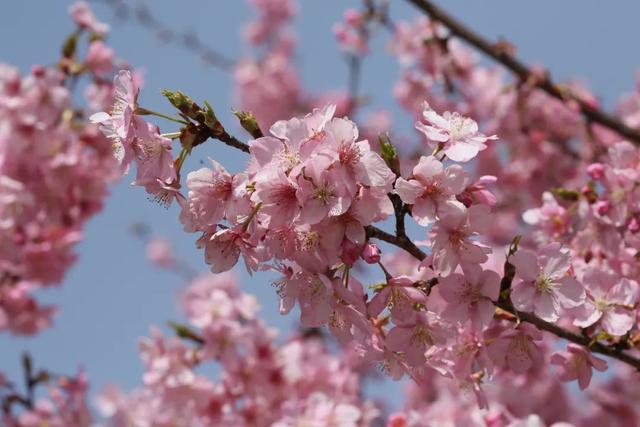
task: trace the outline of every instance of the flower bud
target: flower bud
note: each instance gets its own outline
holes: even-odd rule
[[[611,205],[609,201],[601,201],[603,200],[596,202],[594,206],[598,215],[604,216],[608,213],[611,207]]]
[[[377,264],[380,260],[381,252],[380,248],[376,244],[372,243],[367,243],[364,247],[361,255],[364,260],[369,264]]]
[[[599,180],[603,178],[605,169],[604,165],[601,163],[591,163],[587,168],[587,173],[590,178],[594,180]]]
[[[354,264],[358,259],[362,251],[362,248],[349,240],[345,238],[341,244],[342,250],[340,258],[345,264],[350,266]]]

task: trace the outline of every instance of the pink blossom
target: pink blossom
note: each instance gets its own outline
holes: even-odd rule
[[[328,170],[331,160],[325,157],[318,156],[305,165],[303,174],[298,177],[298,187],[297,196],[302,208],[300,215],[303,222],[310,224],[316,224],[326,217],[339,216],[346,212],[350,206],[351,200],[344,188],[339,184],[334,172]]]
[[[496,363],[505,364],[516,373],[525,373],[535,365],[538,365],[543,362],[541,350],[534,342],[542,340],[542,333],[536,328],[527,324],[522,324],[517,328],[504,330],[496,338],[492,338],[492,342],[488,346],[487,350],[489,355]],[[494,332],[491,330],[486,331],[491,336]]]
[[[491,252],[489,248],[471,239],[488,228],[489,214],[489,208],[485,205],[474,205],[467,209],[460,203],[456,201],[450,201],[441,205],[439,211],[439,219],[429,233],[432,238],[433,265],[438,272],[444,276],[451,274],[458,265],[473,264],[480,264],[488,259],[487,254]]]
[[[478,153],[486,148],[485,142],[488,140],[497,140],[495,135],[487,137],[478,131],[478,125],[474,120],[462,116],[455,112],[454,113],[446,112],[442,116],[437,113],[425,102],[423,105],[423,117],[430,125],[426,125],[420,122],[416,123],[416,128],[425,135],[430,142],[435,142],[440,147],[442,152],[451,160],[459,162],[466,162],[474,158]]]
[[[264,227],[275,228],[294,223],[298,218],[301,208],[297,195],[298,193],[298,186],[296,182],[290,178],[280,169],[272,168],[274,169],[266,169],[263,173],[259,173],[256,177],[255,191],[252,196],[253,201],[261,203],[260,215],[266,217],[264,221]]]
[[[396,352],[403,352],[404,358],[410,366],[422,366],[425,362],[425,352],[433,346],[441,346],[447,343],[452,337],[453,329],[445,323],[434,313],[427,311],[415,312],[408,321],[400,322],[396,322],[396,326],[389,332],[385,340],[386,345],[389,350]]]
[[[486,175],[480,177],[477,181],[472,184],[467,186],[462,193],[457,196],[458,200],[459,200],[468,207],[474,204],[485,204],[491,207],[493,207],[497,202],[496,196],[491,191],[487,189],[487,186],[497,183],[497,178],[494,176]]]
[[[521,280],[512,287],[511,298],[515,308],[522,311],[533,312],[542,319],[551,322],[558,320],[564,309],[576,307],[583,303],[585,299],[585,292],[583,287],[572,277],[567,274],[571,266],[571,256],[569,250],[558,243],[552,243],[540,249],[537,253],[527,250],[520,250],[509,260],[516,268],[516,273]]]
[[[205,249],[205,262],[211,265],[211,271],[215,273],[221,273],[229,270],[235,266],[242,253],[248,271],[254,268],[256,263],[255,254],[255,245],[250,241],[251,235],[245,230],[243,225],[241,224],[232,228],[224,228],[217,231],[208,238],[202,243]]]
[[[433,156],[426,157],[422,156],[413,170],[413,179],[407,180],[401,177],[396,180],[395,191],[405,203],[412,205],[411,211],[414,219],[420,224],[425,226],[435,221],[439,205],[447,201],[455,200],[455,196],[461,193],[467,185],[467,175],[460,165],[451,165],[445,169],[442,163]]]
[[[483,270],[475,265],[464,268],[464,274],[455,273],[440,279],[439,288],[440,295],[448,302],[447,306],[442,314],[443,318],[453,321],[462,322],[469,320],[475,329],[479,331],[488,326],[492,319],[495,309],[493,302],[498,300],[501,276],[493,270]]]
[[[618,277],[614,272],[605,267],[593,266],[588,266],[583,275],[583,281],[586,287],[587,295],[584,304],[574,310],[575,319],[574,324],[581,327],[588,327],[599,321],[602,328],[608,333],[615,336],[621,336],[628,332],[634,325],[636,321],[633,309],[638,300],[640,289],[637,283],[633,280]]]
[[[85,61],[85,64],[87,68],[97,75],[102,76],[108,74],[112,71],[115,54],[114,50],[110,47],[106,46],[104,42],[98,40],[91,43],[88,49]]]
[[[416,287],[416,281],[407,276],[401,276],[390,279],[383,288],[376,293],[369,303],[368,308],[368,313],[372,316],[378,316],[386,307],[390,308],[393,315],[398,318],[406,318],[413,310],[413,303],[426,304],[427,300],[427,295],[421,290]]]
[[[118,161],[125,166],[129,163],[134,153],[131,145],[136,137],[136,127],[147,133],[146,125],[137,125],[139,121],[135,115],[139,90],[130,71],[126,70],[119,71],[114,79],[114,103],[110,113],[102,112],[94,114],[90,118],[91,122],[100,124],[102,132],[112,141],[113,145],[114,154]]]
[[[72,4],[69,8],[69,13],[76,24],[100,35],[104,35],[110,30],[108,25],[97,20],[89,6],[86,2],[80,0]]]
[[[566,209],[559,204],[551,193],[545,192],[543,195],[543,206],[540,208],[530,209],[524,212],[523,219],[526,223],[539,227],[546,237],[557,238],[566,234],[571,228],[570,216]]]
[[[567,345],[567,351],[554,353],[550,358],[551,363],[561,367],[560,374],[561,381],[571,381],[577,379],[580,389],[584,390],[588,387],[591,380],[593,368],[599,371],[603,372],[607,370],[607,362],[600,358],[594,356],[583,347],[572,343]]]
[[[146,256],[152,263],[161,267],[170,268],[176,264],[176,258],[170,241],[164,238],[153,238],[146,244]]]

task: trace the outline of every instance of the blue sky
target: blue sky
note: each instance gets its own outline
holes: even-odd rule
[[[175,298],[184,283],[179,278],[152,268],[145,262],[142,244],[131,237],[129,227],[134,221],[145,221],[153,230],[173,240],[178,254],[194,268],[206,271],[202,254],[194,248],[195,236],[184,233],[177,219],[177,208],[166,210],[148,201],[142,190],[129,185],[131,177],[125,177],[113,190],[104,210],[88,224],[84,240],[79,246],[80,259],[67,276],[63,286],[46,293],[45,299],[59,304],[61,309],[53,328],[34,338],[19,339],[0,334],[0,370],[18,376],[19,354],[28,349],[39,364],[55,372],[72,373],[79,365],[86,368],[96,391],[110,381],[128,388],[140,383],[141,366],[136,349],[136,339],[148,333],[150,324],[160,325],[178,317]],[[609,107],[618,96],[635,85],[634,77],[640,58],[638,53],[640,2],[616,2],[615,6],[594,0],[516,2],[508,0],[480,1],[451,0],[446,5],[453,14],[492,39],[503,36],[518,46],[518,55],[530,63],[546,64],[556,80],[573,76],[581,77]],[[120,57],[145,70],[146,83],[140,99],[142,105],[153,110],[171,112],[159,92],[164,88],[179,89],[199,100],[208,99],[229,128],[233,122],[229,76],[222,71],[203,65],[198,58],[178,47],[163,45],[132,20],[117,23],[109,9],[99,2],[94,7],[99,17],[113,25],[109,41]],[[21,0],[4,3],[0,20],[0,61],[14,64],[26,72],[34,64],[49,64],[55,62],[62,40],[74,29],[65,12],[70,1]],[[345,87],[347,70],[334,41],[330,27],[341,18],[345,6],[359,7],[357,0],[300,0],[301,8],[295,24],[299,39],[297,60],[306,87],[314,91]],[[152,12],[160,20],[171,24],[175,30],[195,30],[203,42],[230,57],[238,58],[246,49],[240,42],[240,27],[251,15],[246,3],[240,0],[189,1],[154,0]],[[409,118],[395,106],[390,89],[398,73],[393,61],[384,52],[383,36],[374,42],[374,54],[365,61],[362,82],[363,92],[370,96],[374,107],[387,106],[401,125],[409,124]],[[283,317],[278,314],[275,294],[265,277],[259,274],[250,279],[238,268],[246,289],[258,295],[267,321],[278,328],[290,330],[297,320],[294,316]],[[198,167],[198,162],[212,156],[237,171],[245,161],[241,153],[209,143],[206,150],[199,151],[187,165],[187,170]],[[405,19],[417,16],[417,12],[401,0],[393,0],[391,10],[393,19]],[[387,384],[373,387],[376,394],[388,394]],[[177,130],[164,123],[163,132]]]

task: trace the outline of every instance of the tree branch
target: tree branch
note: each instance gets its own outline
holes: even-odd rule
[[[635,144],[640,145],[640,131],[629,127],[612,115],[593,106],[577,95],[553,82],[547,74],[541,79],[526,65],[497,44],[491,43],[462,23],[437,6],[431,0],[407,0],[434,20],[448,28],[451,33],[503,65],[523,81],[532,81],[536,87],[556,98],[565,101],[569,99],[573,101],[579,106],[581,114],[590,122],[597,123],[614,131],[620,135],[630,140]]]

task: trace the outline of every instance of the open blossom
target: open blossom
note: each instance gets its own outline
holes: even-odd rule
[[[636,314],[633,309],[638,300],[640,289],[638,283],[627,278],[621,278],[612,271],[602,266],[588,266],[583,275],[583,281],[587,290],[587,296],[583,304],[574,310],[574,325],[582,327],[588,327],[598,322],[604,331],[615,336],[622,336],[632,328],[636,322]]]
[[[146,124],[140,119],[135,114],[139,89],[130,71],[124,69],[118,73],[114,79],[114,92],[115,100],[112,109],[110,113],[102,112],[96,113],[89,118],[94,123],[100,123],[102,132],[112,141],[115,156],[121,164],[126,167],[134,156],[132,144],[136,137],[136,129],[141,129],[145,134],[148,130]]]
[[[444,277],[454,272],[458,265],[473,264],[479,264],[487,260],[491,249],[472,239],[488,228],[490,219],[489,208],[485,205],[474,205],[467,209],[460,203],[456,201],[449,201],[440,206],[439,219],[430,231],[432,237],[433,265]]]
[[[448,111],[441,116],[437,113],[425,102],[423,105],[423,117],[430,124],[426,125],[420,122],[416,123],[416,128],[426,136],[428,140],[435,143],[441,147],[441,151],[451,160],[459,162],[466,162],[474,158],[478,153],[486,148],[485,141],[498,139],[495,135],[488,137],[479,132],[477,123],[472,119],[460,115],[456,112],[452,113]]]
[[[487,186],[497,183],[497,177],[490,175],[485,175],[478,178],[478,180],[472,184],[467,186],[462,193],[456,197],[467,207],[473,204],[485,204],[492,207],[497,203],[497,198],[491,191],[487,189]]]
[[[442,315],[446,319],[463,323],[469,320],[476,330],[483,330],[492,320],[495,309],[493,302],[498,300],[501,276],[493,270],[483,270],[477,266],[473,265],[463,269],[465,274],[455,273],[440,279],[439,288],[440,294],[448,303]]]
[[[254,268],[256,263],[255,254],[255,246],[251,241],[251,235],[247,232],[242,224],[240,224],[232,228],[224,228],[217,231],[207,239],[207,234],[203,243],[205,250],[205,262],[211,265],[211,271],[215,273],[221,273],[230,270],[237,262],[241,254],[249,271]]]
[[[244,200],[241,193],[242,187],[246,180],[246,174],[238,174],[233,176],[219,163],[210,158],[211,168],[202,168],[191,172],[187,175],[186,184],[188,191],[186,200],[182,205],[180,219],[184,226],[186,231],[193,232],[197,231],[210,232],[225,216],[233,222],[238,214],[248,214],[248,201]]]
[[[301,219],[304,223],[315,224],[327,217],[337,216],[341,215],[347,211],[351,203],[351,199],[345,191],[344,187],[340,186],[333,171],[329,170],[331,159],[322,156],[318,156],[306,163],[304,169],[304,173],[298,177],[298,187],[297,196],[302,206],[301,215]]]
[[[522,324],[515,328],[510,328],[498,333],[496,337],[493,336],[495,331],[489,329],[485,335],[489,337],[491,341],[487,348],[488,354],[495,363],[507,366],[516,373],[524,373],[534,366],[543,362],[543,354],[541,350],[534,341],[542,341],[542,333],[536,328],[527,324]]]
[[[543,206],[539,208],[530,209],[524,212],[523,218],[526,223],[537,226],[547,238],[557,238],[567,233],[571,227],[570,216],[566,209],[559,204],[551,192],[545,192],[543,195]]]
[[[560,375],[560,380],[567,381],[577,380],[581,390],[585,390],[588,386],[592,377],[592,368],[602,372],[606,371],[607,367],[607,361],[592,355],[581,346],[571,343],[567,345],[567,350],[562,352],[557,352],[552,355],[550,360],[552,364],[561,366]]]
[[[416,287],[416,281],[412,278],[408,276],[400,276],[389,279],[387,285],[380,290],[376,294],[369,303],[368,312],[371,316],[378,316],[385,308],[389,307],[392,313],[395,318],[406,318],[413,310],[413,303],[426,304],[427,300],[427,296],[423,291]]]
[[[114,66],[115,51],[100,40],[90,43],[85,61],[85,65],[94,73],[101,76],[108,74],[111,72]]]
[[[558,243],[552,243],[540,249],[537,253],[527,250],[520,250],[509,260],[516,268],[516,273],[521,280],[512,287],[511,298],[515,308],[522,311],[533,312],[542,319],[551,322],[558,320],[564,309],[576,307],[583,303],[585,299],[585,290],[573,277],[568,276],[568,271],[571,266],[571,256],[569,250]]]
[[[386,345],[389,350],[396,352],[403,352],[405,359],[410,366],[422,366],[425,362],[425,352],[433,346],[442,346],[452,339],[454,331],[453,328],[439,318],[435,313],[427,311],[415,312],[405,321],[395,321],[395,327],[390,330],[385,340]]]
[[[426,226],[435,220],[438,206],[447,201],[455,200],[455,196],[459,194],[465,189],[467,182],[467,175],[463,168],[458,165],[451,165],[445,169],[442,163],[433,156],[426,157],[422,156],[413,170],[413,179],[406,180],[400,176],[396,181],[395,191],[405,203],[412,205],[411,212],[414,219],[420,224]]]

